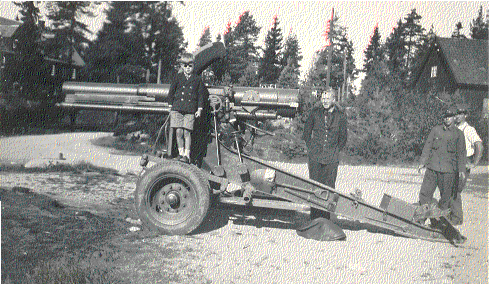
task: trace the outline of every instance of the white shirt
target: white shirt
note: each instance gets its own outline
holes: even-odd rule
[[[482,142],[481,138],[478,135],[474,127],[471,126],[465,121],[459,125],[458,128],[464,133],[465,139],[466,149],[467,153],[467,157],[469,157],[473,155],[475,151],[474,144],[477,142]]]

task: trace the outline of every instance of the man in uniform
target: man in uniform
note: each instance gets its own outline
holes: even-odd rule
[[[335,95],[334,90],[330,89],[322,93],[321,100],[321,106],[313,108],[305,124],[302,138],[306,143],[308,150],[308,158],[309,178],[324,184],[332,188],[335,188],[337,173],[339,162],[339,153],[345,146],[347,139],[347,121],[346,116],[342,110],[335,103]]]
[[[464,105],[459,105],[456,118],[455,119],[457,126],[463,133],[465,138],[466,153],[467,161],[465,179],[458,179],[454,189],[450,207],[451,211],[449,218],[454,225],[461,225],[463,222],[463,210],[462,206],[461,193],[464,189],[471,170],[477,166],[481,158],[483,150],[483,146],[481,138],[478,135],[474,127],[470,126],[466,121],[466,117],[468,114],[468,108]]]
[[[419,205],[431,204],[437,185],[440,191],[440,199],[437,206],[443,211],[448,210],[453,189],[458,174],[462,180],[465,176],[466,152],[463,132],[456,127],[454,121],[457,114],[457,108],[453,106],[444,111],[443,125],[435,126],[431,131],[425,144],[423,150],[418,171],[425,167],[426,169],[419,194]]]

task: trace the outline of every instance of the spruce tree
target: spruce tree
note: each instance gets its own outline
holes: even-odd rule
[[[404,28],[404,24],[401,19],[399,19],[396,26],[386,40],[385,45],[386,55],[386,59],[389,69],[393,74],[397,74],[401,80],[405,79],[407,74],[406,53],[407,55],[405,35]]]
[[[451,37],[454,38],[466,38],[466,36],[460,31],[464,28],[463,27],[461,22],[458,22],[455,26],[455,28],[453,32],[452,33]]]
[[[277,82],[278,87],[285,88],[298,88],[299,86],[299,71],[296,67],[294,62],[292,58],[289,58],[289,61],[287,65],[281,72]]]
[[[354,50],[352,41],[348,39],[347,28],[338,24],[339,17],[335,16],[333,20],[333,30],[330,31],[328,36],[332,41],[334,49],[332,55],[331,66],[330,87],[336,90],[340,90],[343,86],[344,80],[344,72],[343,67],[345,54],[346,54],[347,68],[346,73],[350,78],[354,78],[358,71],[356,70],[353,56]],[[327,71],[328,49],[326,48],[316,52],[317,59],[309,71],[306,83],[307,86],[314,87],[327,88],[326,83]],[[351,84],[353,80],[349,80]]]
[[[364,53],[365,57],[364,64],[363,72],[369,73],[370,69],[371,69],[373,64],[377,64],[382,58],[381,41],[381,36],[379,32],[378,25],[375,26],[375,27],[368,46]]]
[[[198,45],[198,48],[202,47],[212,42],[211,38],[210,29],[207,25],[204,29],[202,34],[200,38],[197,47]]]
[[[225,35],[226,46],[228,50],[227,66],[229,74],[233,83],[237,83],[240,77],[243,76],[244,72],[249,66],[251,64],[253,69],[256,69],[258,64],[258,48],[255,44],[260,30],[252,16],[249,11],[246,11],[240,15],[238,22],[234,28],[230,30],[230,25],[228,25],[228,31]],[[244,80],[248,82],[249,80]]]
[[[282,70],[284,70],[289,64],[289,60],[291,65],[291,67],[295,70],[293,71],[299,73],[300,63],[303,57],[302,57],[298,40],[296,35],[291,33],[286,39],[285,42],[282,54],[281,61]]]
[[[489,18],[486,14],[486,18],[484,21],[482,5],[480,7],[478,12],[478,16],[470,23],[470,35],[472,39],[477,39],[488,40]]]
[[[425,29],[420,25],[420,21],[422,18],[418,13],[417,15],[416,9],[412,9],[410,13],[405,17],[404,29],[403,29],[406,47],[406,58],[405,60],[408,74],[406,75],[410,76],[414,68],[415,68],[414,63],[417,54],[419,54],[419,50],[423,43],[425,35]]]
[[[274,16],[272,26],[268,32],[265,41],[265,46],[263,56],[260,60],[260,65],[258,75],[260,82],[267,84],[276,84],[278,79],[280,75],[281,68],[280,67],[280,59],[279,61],[281,55],[280,51],[282,48],[282,36],[281,29],[278,27],[279,23],[277,16]]]
[[[80,1],[54,1],[52,2],[47,2],[48,13],[47,16],[50,21],[51,19],[52,31],[55,36],[50,45],[51,51],[62,50],[63,60],[71,61],[74,47],[79,52],[83,52],[84,48],[89,42],[87,35],[91,33],[86,24],[79,20],[83,17],[93,17],[92,8],[98,4],[96,2]]]
[[[107,19],[94,42],[90,45],[86,53],[87,69],[87,79],[91,81],[104,82],[138,83],[142,82],[142,78],[141,74],[144,73],[144,67],[147,66],[147,60],[145,60],[144,47],[142,38],[132,33],[128,33],[129,25],[129,21],[132,13],[134,2],[118,1],[110,2],[107,12]]]
[[[151,74],[157,74],[157,66],[161,61],[161,74],[162,82],[169,82],[174,71],[179,56],[184,50],[186,46],[184,39],[182,30],[177,21],[172,15],[172,4],[167,2],[135,2],[131,7],[130,17],[129,21],[131,26],[128,32],[136,39],[143,42],[144,50],[144,58],[147,62],[144,68],[151,70]],[[152,77],[151,81],[156,80]]]
[[[13,36],[16,41],[14,50],[16,53],[14,56],[15,60],[10,61],[5,68],[5,72],[9,74],[7,83],[2,88],[5,92],[14,82],[18,82],[22,90],[21,95],[29,99],[45,99],[46,92],[40,91],[50,87],[50,82],[46,82],[46,75],[43,71],[43,67],[44,61],[42,57],[41,35],[43,26],[40,23],[40,11],[33,1],[13,2],[19,9],[20,17],[16,18],[23,23],[16,31]]]

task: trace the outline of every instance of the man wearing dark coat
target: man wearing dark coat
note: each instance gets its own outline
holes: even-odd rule
[[[324,184],[335,189],[335,185],[339,163],[339,153],[345,146],[347,139],[347,120],[345,114],[335,102],[335,95],[334,90],[330,89],[322,93],[321,100],[321,106],[313,108],[305,124],[302,138],[306,143],[308,150],[308,158],[309,178]]]
[[[437,186],[440,191],[440,199],[437,206],[442,210],[447,210],[450,204],[450,200],[456,179],[458,174],[461,180],[465,179],[466,163],[466,153],[465,140],[463,132],[457,128],[454,122],[457,111],[457,107],[450,107],[445,111],[442,125],[435,126],[431,131],[424,146],[418,171],[425,167],[426,169],[419,194],[419,204],[422,205],[431,203]]]

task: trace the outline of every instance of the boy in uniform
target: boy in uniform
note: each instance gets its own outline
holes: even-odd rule
[[[183,72],[178,73],[171,85],[168,96],[168,101],[172,106],[170,114],[170,123],[171,131],[176,128],[176,137],[179,154],[177,159],[185,163],[190,163],[191,133],[193,131],[195,119],[201,117],[204,104],[204,97],[207,92],[206,87],[201,78],[193,72],[194,68],[194,56],[190,53],[185,53],[181,56],[180,63]]]

